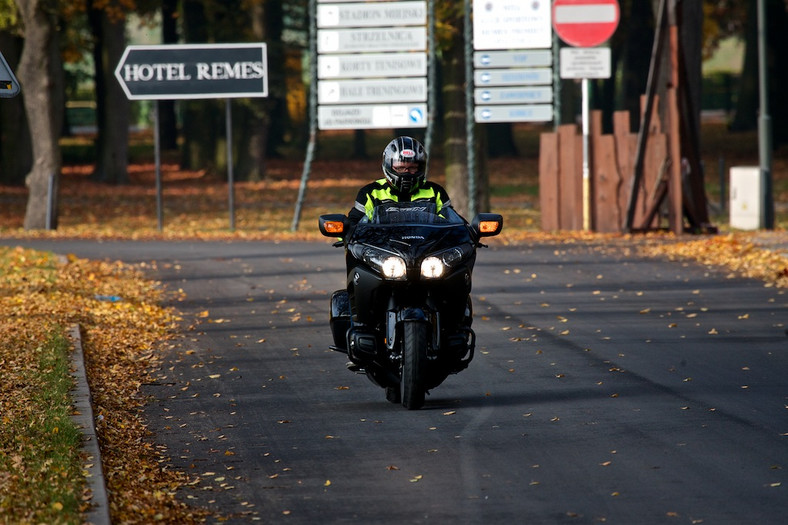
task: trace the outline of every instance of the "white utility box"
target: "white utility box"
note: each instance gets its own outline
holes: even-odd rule
[[[730,227],[745,230],[756,230],[762,228],[760,167],[730,167],[730,200],[729,204],[730,216]]]

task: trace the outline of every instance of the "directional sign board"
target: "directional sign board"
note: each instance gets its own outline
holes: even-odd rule
[[[426,78],[417,78],[365,80],[345,80],[320,82],[318,93],[318,103],[322,104],[343,103],[371,103],[394,102],[420,102],[427,99],[427,85]]]
[[[349,3],[330,5],[318,5],[317,10],[317,28],[336,27],[369,27],[411,25],[426,25],[426,6],[424,0],[419,1],[356,3]]]
[[[427,50],[427,2],[423,0],[391,1],[376,1],[318,0],[317,10],[317,107],[319,129],[360,129],[402,127],[425,127],[427,123],[427,75],[428,69]]]
[[[544,68],[522,68],[524,69],[480,70],[474,71],[474,85],[478,87],[486,86],[539,85],[546,85],[552,83],[552,73],[550,69]]]
[[[550,48],[552,44],[552,36],[550,18],[551,14],[549,1],[501,0],[496,1],[482,0],[473,0],[473,42],[475,50],[500,49],[517,49]]]
[[[0,98],[11,98],[19,94],[20,90],[20,85],[15,76],[11,68],[1,53],[0,54]]]
[[[553,27],[560,38],[569,45],[579,47],[592,47],[601,44],[610,38],[618,26],[620,14],[618,0],[555,0],[553,7]]]
[[[318,30],[318,40],[317,45],[318,53],[403,51],[426,50],[426,31],[424,27],[385,27],[377,28],[322,30]]]
[[[538,122],[551,120],[553,95],[550,85],[553,81],[552,66],[552,39],[550,2],[541,0],[473,0],[473,54],[474,114],[475,123],[504,122]]]
[[[474,114],[475,122],[484,123],[507,122],[546,122],[553,119],[553,109],[551,104],[529,104],[526,105],[476,106]]]
[[[128,46],[125,51],[115,71],[115,75],[130,100],[158,99],[206,99],[268,96],[268,83],[266,43],[251,44],[207,44]]]
[[[476,88],[474,91],[474,99],[476,104],[514,104],[537,103],[552,103],[553,99],[553,91],[551,86],[529,87],[521,87],[508,87]]]
[[[362,129],[385,128],[405,128],[426,127],[427,105],[423,103],[413,104],[385,104],[371,105],[367,104],[355,105],[326,105],[318,107],[318,127],[323,130],[336,129]]]
[[[367,53],[340,55],[318,55],[318,78],[322,79],[335,78],[358,78],[422,76],[427,76],[427,58],[425,53],[407,53]]]
[[[474,52],[474,67],[481,68],[511,68],[534,67],[548,67],[552,65],[552,50],[536,50],[500,51],[478,51]]]

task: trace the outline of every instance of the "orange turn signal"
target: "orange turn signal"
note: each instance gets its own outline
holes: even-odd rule
[[[324,224],[324,228],[326,232],[331,233],[344,233],[344,227],[343,222],[339,221],[326,221]]]
[[[497,221],[481,221],[479,224],[479,231],[482,233],[493,233],[497,231],[499,225]]]

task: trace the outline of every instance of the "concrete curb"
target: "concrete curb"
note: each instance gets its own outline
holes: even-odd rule
[[[72,325],[69,334],[74,347],[72,358],[73,376],[75,380],[75,387],[73,391],[73,396],[75,407],[75,413],[72,417],[76,424],[82,429],[83,439],[83,447],[88,459],[88,463],[84,468],[90,490],[92,494],[92,502],[90,510],[85,514],[85,522],[95,525],[111,525],[107,492],[100,451],[98,443],[91,401],[91,395],[87,381],[82,344],[81,333],[79,325]]]

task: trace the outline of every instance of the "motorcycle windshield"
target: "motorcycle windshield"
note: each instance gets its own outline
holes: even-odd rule
[[[424,256],[445,249],[465,245],[462,252],[471,251],[472,241],[469,229],[464,219],[451,208],[444,208],[437,212],[435,203],[412,202],[414,203],[388,203],[377,206],[370,217],[364,217],[358,224],[350,240],[351,244],[373,246],[403,257],[412,264]]]
[[[444,208],[438,212],[436,203],[428,202],[408,202],[404,203],[386,203],[376,206],[373,210],[371,218],[365,217],[361,220],[370,224],[388,225],[395,224],[408,224],[416,226],[438,224],[465,224],[464,220],[451,208]]]

